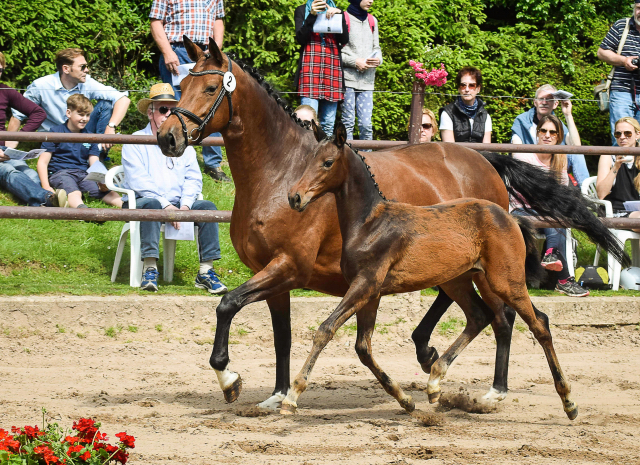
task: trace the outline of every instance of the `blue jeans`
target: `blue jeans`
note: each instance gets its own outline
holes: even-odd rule
[[[621,118],[627,116],[631,117],[637,120],[640,120],[640,112],[633,103],[632,92],[612,92],[610,94],[610,118],[611,134],[613,145],[618,145],[613,135],[615,128],[615,123]],[[636,102],[640,108],[640,94],[636,94]]]
[[[334,130],[335,121],[337,110],[338,102],[333,102],[325,100],[319,100],[306,97],[301,97],[301,105],[309,105],[315,110],[318,115],[319,123],[326,135],[332,135]]]
[[[358,119],[359,135],[359,140],[372,140],[372,121],[373,99],[373,91],[360,91],[353,88],[347,87],[342,108],[342,121],[346,128],[347,132],[347,139],[353,139],[353,133],[355,125],[356,115]]]
[[[220,147],[216,146],[212,147],[209,146],[203,147],[202,152],[205,167],[213,169],[219,168],[222,161],[222,152]],[[180,64],[186,64],[194,62],[189,57],[183,45],[172,44],[171,47],[178,57]],[[159,61],[159,65],[160,75],[163,82],[166,83],[172,84],[172,74],[166,69],[164,57],[161,54]],[[177,99],[180,100],[181,96],[181,92],[180,87],[173,86]],[[221,133],[214,133],[209,136],[216,137],[221,137]]]
[[[219,243],[218,223],[200,222],[195,224],[198,226],[198,238],[200,262],[220,259],[221,255]],[[141,246],[141,258],[159,258],[159,245],[161,222],[140,222]],[[136,198],[136,207],[139,209],[163,209],[158,200],[149,198]],[[191,210],[217,210],[216,206],[212,202],[205,200],[196,200],[192,206]],[[123,209],[128,207],[128,202],[124,202]]]
[[[8,160],[0,163],[0,188],[9,192],[21,201],[29,206],[40,206],[44,204],[48,195],[52,193],[41,187],[39,178],[37,172],[29,167],[24,161],[16,160]]]
[[[86,126],[87,132],[97,134],[104,134],[105,131],[113,112],[113,102],[106,100],[98,100],[91,114],[90,119]]]

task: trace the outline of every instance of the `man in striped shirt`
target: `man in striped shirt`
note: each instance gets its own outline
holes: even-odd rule
[[[159,61],[160,74],[164,83],[172,84],[172,75],[178,75],[178,66],[192,62],[188,56],[183,43],[183,34],[205,51],[209,42],[209,37],[213,38],[221,49],[224,35],[224,24],[223,19],[225,15],[223,0],[153,0],[150,13],[151,33],[162,55]],[[203,147],[203,158],[205,166],[205,173],[209,174],[214,180],[225,182],[231,181],[221,169],[222,153],[220,147]],[[174,87],[176,98],[180,99],[181,94],[179,85]],[[220,137],[219,132],[210,136]]]
[[[640,57],[640,0],[636,0],[632,17],[621,19],[614,23],[601,43],[597,53],[598,58],[616,68],[615,69],[610,89],[610,122],[613,141],[613,133],[616,121],[623,117],[628,116],[640,121],[640,70],[631,61]],[[620,54],[617,52],[624,30],[630,21],[629,31]]]

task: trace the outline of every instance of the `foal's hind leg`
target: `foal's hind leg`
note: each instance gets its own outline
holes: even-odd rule
[[[371,337],[374,330],[379,300],[371,302],[357,313],[357,339],[355,349],[362,363],[368,367],[381,384],[386,392],[392,396],[399,402],[400,406],[410,413],[415,410],[415,405],[411,397],[403,392],[399,385],[388,376],[375,361],[372,356]]]
[[[422,369],[425,373],[429,374],[432,366],[439,356],[435,347],[429,347],[429,340],[437,324],[447,310],[453,302],[453,301],[441,288],[437,297],[420,323],[412,333],[412,338],[415,344],[417,357]]]
[[[449,296],[454,296],[455,300],[464,312],[467,320],[467,324],[463,332],[450,347],[433,365],[427,387],[427,392],[431,403],[437,402],[441,393],[440,382],[444,377],[449,367],[455,359],[478,334],[491,322],[494,315],[491,309],[483,302],[474,289],[470,278],[467,277],[441,285]]]

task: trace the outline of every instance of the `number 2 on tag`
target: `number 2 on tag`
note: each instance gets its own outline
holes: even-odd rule
[[[233,92],[235,90],[236,86],[236,80],[234,75],[230,72],[226,72],[223,77],[223,85],[225,89],[229,92]]]

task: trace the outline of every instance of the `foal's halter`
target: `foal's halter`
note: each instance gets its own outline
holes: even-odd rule
[[[190,69],[189,74],[193,76],[200,76],[213,74],[223,76],[222,88],[206,116],[202,119],[190,111],[180,107],[175,107],[171,109],[170,114],[177,116],[181,124],[184,137],[186,142],[198,143],[203,139],[204,129],[208,123],[214,116],[226,95],[228,101],[229,115],[229,120],[227,125],[231,124],[233,115],[232,94],[236,86],[236,82],[235,77],[232,72],[232,60],[228,58],[228,71],[224,72],[219,70],[207,70],[196,72]],[[200,125],[188,132],[185,122],[181,115],[184,115]],[[197,137],[192,137],[195,130]]]

